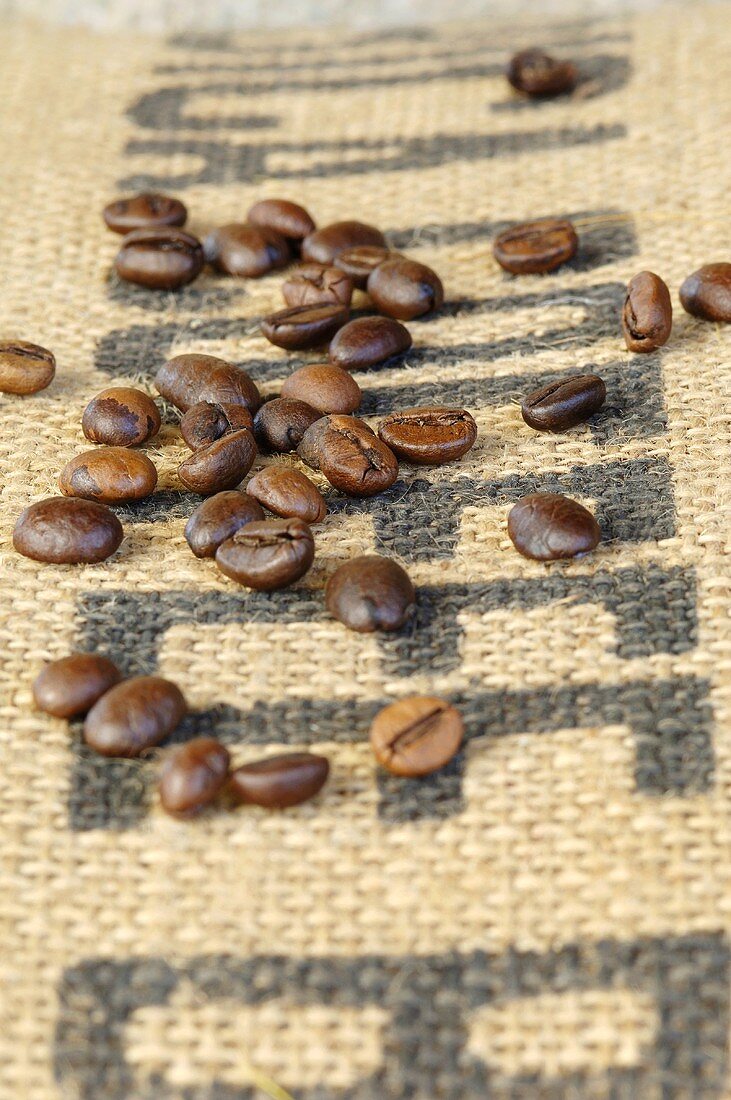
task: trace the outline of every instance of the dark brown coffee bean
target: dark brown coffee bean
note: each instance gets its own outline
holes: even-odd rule
[[[69,719],[86,713],[104,693],[121,680],[119,669],[108,658],[97,654],[75,653],[47,664],[35,680],[33,686],[33,695],[37,708],[56,717]]]
[[[218,270],[226,274],[239,277],[258,278],[287,265],[291,259],[290,249],[285,239],[272,229],[243,224],[229,224],[213,231],[204,241],[205,259]]]
[[[521,405],[521,413],[526,424],[538,431],[561,432],[584,422],[601,408],[606,398],[606,386],[600,377],[590,374],[561,379],[532,392],[525,397]]]
[[[261,331],[270,342],[280,347],[290,350],[309,349],[329,342],[335,334],[348,320],[349,312],[346,306],[334,304],[291,307],[274,313],[264,318],[261,323]]]
[[[160,429],[161,417],[154,400],[142,391],[127,387],[111,387],[102,391],[87,405],[82,418],[82,431],[89,441],[117,447],[129,447],[143,444],[156,435]]]
[[[329,357],[332,363],[348,371],[369,369],[409,350],[412,345],[412,337],[408,330],[398,321],[389,317],[367,316],[350,320],[333,338],[329,347]]]
[[[26,557],[39,561],[62,564],[91,564],[105,560],[117,550],[123,539],[122,525],[116,515],[105,506],[92,501],[65,497],[51,497],[34,503],[25,509],[15,524],[13,542],[15,550]]]
[[[64,495],[78,497],[103,503],[120,503],[143,499],[153,492],[157,483],[157,469],[146,455],[132,451],[125,447],[100,447],[81,453],[67,463],[58,478],[58,485]]]
[[[363,633],[378,631],[390,632],[399,630],[415,611],[415,591],[409,576],[398,563],[389,558],[377,555],[363,555],[350,560],[341,565],[330,578],[326,587],[326,606],[330,614],[352,630]]]
[[[304,752],[282,754],[253,762],[234,769],[230,776],[229,789],[232,795],[242,803],[255,804],[266,808],[281,809],[299,804],[315,796],[326,782],[329,772],[329,760],[318,755]]]
[[[385,418],[379,427],[378,435],[394,452],[398,457],[414,463],[426,465],[438,465],[458,459],[471,449],[477,437],[477,427],[473,418],[466,410],[436,406],[415,408],[394,413]]]
[[[551,57],[538,47],[519,51],[511,60],[507,70],[507,80],[516,90],[532,97],[551,97],[570,92],[576,85],[578,78],[578,69],[572,62],[557,60]]]
[[[663,280],[652,272],[644,271],[633,277],[627,288],[622,315],[622,328],[626,345],[629,350],[642,353],[652,352],[666,343],[670,335],[672,326],[672,305],[669,291]]]
[[[358,246],[341,251],[334,260],[335,266],[341,269],[350,277],[354,286],[362,290],[366,289],[368,278],[373,270],[388,259],[400,258],[400,254],[390,251],[387,247],[373,246]]]
[[[200,812],[212,802],[223,788],[228,777],[230,753],[219,741],[209,737],[198,737],[171,750],[164,759],[161,770],[159,786],[160,800],[163,809],[174,817],[189,818]]]
[[[84,738],[89,747],[102,755],[128,758],[140,756],[144,751],[155,746],[175,730],[187,713],[186,702],[179,688],[174,683],[156,676],[139,676],[125,680],[106,692],[90,710],[84,724]]]
[[[282,385],[281,397],[303,401],[322,413],[335,413],[348,414],[356,411],[362,399],[362,392],[357,383],[348,372],[339,367],[325,363],[307,365],[294,372]]]
[[[252,466],[257,454],[256,445],[252,434],[247,428],[234,432],[228,433],[206,447],[200,448],[178,466],[178,476],[185,487],[194,492],[207,495],[234,488],[241,482]]]
[[[282,291],[285,302],[291,307],[329,303],[349,306],[351,301],[353,286],[352,280],[344,272],[333,266],[329,267],[319,264],[302,264],[283,284]]]
[[[321,417],[320,412],[303,401],[284,398],[276,398],[263,404],[256,416],[254,422],[255,437],[261,449],[281,453],[287,453],[296,449],[308,427]]]
[[[299,519],[279,519],[250,523],[218,547],[215,557],[216,563],[224,574],[239,583],[256,590],[269,591],[286,587],[302,577],[309,569],[314,559],[314,541],[309,526]]]
[[[508,533],[517,550],[526,557],[541,561],[548,561],[575,557],[591,551],[598,545],[601,536],[598,524],[592,513],[579,503],[562,495],[553,493],[536,493],[521,498],[510,511],[508,518]]]
[[[367,292],[378,309],[389,316],[403,320],[410,320],[424,315],[440,308],[444,300],[443,286],[437,274],[426,265],[404,258],[388,260],[376,267],[368,278]]]
[[[319,470],[320,466],[320,446],[322,438],[329,429],[330,416],[324,416],[307,429],[297,450],[298,457],[306,464],[314,469]]]
[[[315,223],[307,211],[302,206],[287,200],[270,199],[259,201],[250,208],[247,219],[251,224],[275,231],[288,240],[299,242],[315,230]]]
[[[398,463],[396,457],[389,447],[381,441],[369,427],[354,417],[332,415],[322,419],[327,422],[321,426],[318,420],[304,436],[298,452],[308,464],[314,465],[306,455],[310,454],[317,461],[317,466],[333,486],[340,491],[356,497],[367,497],[380,492],[391,486],[398,476]],[[313,433],[308,444],[308,432]]]
[[[327,508],[323,497],[312,481],[299,471],[289,466],[268,466],[257,472],[250,480],[247,486],[247,492],[273,513],[284,518],[296,517],[310,524],[321,521],[327,513]]]
[[[409,696],[385,707],[374,717],[370,732],[370,743],[378,762],[392,774],[405,777],[418,777],[428,775],[445,766],[458,752],[464,736],[464,726],[460,711],[440,698],[425,696]]]
[[[155,378],[155,385],[162,396],[183,412],[202,401],[225,406],[229,404],[242,405],[255,412],[261,402],[257,387],[246,371],[224,360],[213,356],[196,353],[179,355],[169,360],[159,369]]]
[[[187,219],[187,210],[184,204],[174,197],[156,193],[142,193],[134,196],[113,201],[104,208],[103,217],[107,227],[116,233],[126,234],[138,229],[168,227],[182,227]]]
[[[493,254],[498,263],[507,271],[514,274],[533,274],[550,272],[573,258],[578,248],[578,237],[572,224],[568,220],[548,218],[509,227],[497,236],[493,244]]]
[[[219,546],[246,524],[264,519],[264,513],[258,501],[247,493],[231,490],[218,493],[205,499],[191,515],[185,527],[185,538],[193,553],[200,558],[213,557]]]
[[[731,262],[719,262],[704,265],[685,279],[680,288],[680,299],[684,309],[693,316],[714,322],[731,323]]]
[[[33,394],[47,387],[54,378],[56,364],[54,354],[39,345],[20,340],[16,341],[0,341],[0,392],[19,395]]]
[[[180,425],[182,437],[191,450],[197,450],[207,446],[226,434],[246,428],[253,432],[253,418],[249,410],[242,405],[212,403],[203,401],[193,406],[183,415]]]
[[[334,223],[315,231],[305,238],[302,244],[302,256],[304,260],[331,265],[338,255],[347,249],[364,246],[386,247],[386,240],[383,234],[375,227],[353,220],[348,220]]]
[[[158,229],[144,229],[136,230],[126,236],[115,260],[115,268],[119,277],[126,281],[154,289],[174,290],[190,283],[199,275],[204,263],[203,249],[199,239],[180,229],[163,227]]]

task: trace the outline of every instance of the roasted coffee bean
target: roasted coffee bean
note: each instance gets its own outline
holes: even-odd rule
[[[348,275],[334,266],[329,267],[319,264],[310,263],[301,265],[283,284],[282,291],[285,302],[292,307],[325,303],[330,303],[350,306],[353,284]]]
[[[629,350],[642,353],[652,352],[666,343],[670,335],[672,324],[672,305],[669,291],[663,280],[652,272],[644,271],[633,277],[627,288],[622,315],[622,328],[626,345]]]
[[[315,231],[315,223],[307,211],[302,206],[287,200],[269,199],[259,201],[250,208],[247,217],[248,223],[267,229],[274,230],[289,241],[299,242]]]
[[[184,204],[174,197],[156,193],[142,193],[134,196],[113,201],[104,208],[103,217],[107,227],[116,233],[125,234],[138,229],[169,227],[182,227],[187,219],[187,210]]]
[[[179,355],[169,360],[159,369],[155,378],[155,385],[162,396],[184,412],[203,401],[222,405],[243,405],[254,413],[261,403],[257,387],[246,371],[222,359],[209,355],[192,353]]]
[[[226,274],[239,277],[258,278],[287,265],[291,259],[290,249],[285,239],[272,229],[243,224],[229,224],[213,231],[204,241],[205,259],[218,270]]]
[[[212,403],[203,401],[193,406],[183,415],[180,425],[182,437],[191,450],[197,450],[207,446],[226,434],[245,428],[253,432],[253,417],[247,408],[242,405]]]
[[[0,392],[21,395],[33,394],[47,387],[54,378],[56,364],[54,354],[39,345],[20,340],[16,341],[0,341]]]
[[[424,315],[440,308],[444,300],[443,286],[437,274],[424,264],[404,258],[386,260],[374,269],[368,279],[367,292],[378,309],[389,316],[402,320],[410,320]]]
[[[101,755],[130,758],[139,756],[146,750],[155,746],[175,730],[187,713],[186,702],[179,688],[174,683],[156,676],[138,676],[123,681],[105,693],[89,711],[84,724],[84,738],[89,747]]]
[[[216,564],[226,576],[253,589],[269,591],[286,587],[302,577],[309,570],[314,558],[314,541],[309,526],[300,519],[287,519],[267,520],[248,524],[220,546],[215,555]]]
[[[121,680],[119,669],[107,658],[99,654],[75,653],[47,664],[35,680],[33,686],[33,695],[37,708],[56,717],[69,719],[86,713],[104,693]]]
[[[598,545],[601,536],[598,524],[592,513],[579,503],[562,495],[553,493],[536,493],[521,498],[510,511],[508,518],[508,533],[517,550],[526,557],[541,561],[548,561],[579,556],[591,551]]]
[[[394,452],[398,457],[414,463],[425,465],[438,465],[458,459],[471,449],[477,436],[477,428],[473,417],[466,410],[436,406],[416,408],[400,411],[387,416],[380,425],[378,435]]]
[[[125,237],[115,260],[115,268],[119,277],[126,281],[154,289],[174,290],[190,283],[199,275],[204,263],[203,249],[199,240],[181,229],[164,227],[157,229],[142,229],[133,231]]]
[[[82,418],[82,431],[89,441],[117,447],[129,447],[143,444],[156,435],[160,429],[161,417],[154,400],[142,391],[127,387],[112,387],[102,391],[87,405]]]
[[[550,272],[573,258],[578,248],[578,238],[574,227],[568,220],[548,218],[512,226],[498,235],[493,244],[494,257],[503,269],[514,274],[533,274]]]
[[[329,775],[329,760],[321,756],[305,752],[281,754],[253,762],[234,769],[230,776],[229,791],[240,802],[262,806],[266,808],[283,809],[299,804],[313,797],[321,790]]]
[[[554,59],[539,48],[531,48],[519,52],[511,59],[507,71],[507,80],[516,90],[532,97],[551,97],[570,92],[576,85],[578,78],[578,68],[571,62]]]
[[[299,369],[286,379],[281,388],[281,397],[303,401],[321,413],[335,413],[348,414],[356,411],[362,401],[362,392],[358,384],[347,371],[339,367],[325,363],[306,365]]]
[[[348,319],[349,311],[347,306],[339,305],[333,303],[308,306],[297,306],[278,311],[264,318],[261,323],[261,332],[272,343],[287,350],[308,349],[328,343]]]
[[[590,374],[575,376],[559,380],[532,392],[525,397],[521,405],[522,417],[526,424],[539,431],[561,432],[584,422],[601,408],[606,398],[606,388],[602,378]]]
[[[390,251],[387,247],[373,246],[358,246],[341,251],[334,260],[335,266],[341,269],[350,277],[354,286],[362,290],[366,289],[368,278],[373,270],[386,260],[400,258],[400,254]]]
[[[160,773],[159,791],[162,808],[172,816],[186,818],[194,816],[210,804],[223,788],[228,777],[230,753],[219,741],[209,737],[198,737],[171,750],[164,759]]]
[[[120,503],[143,499],[153,492],[157,483],[157,469],[146,455],[132,451],[125,447],[100,447],[81,453],[67,463],[58,478],[58,485],[64,495],[78,497],[103,503]]]
[[[13,542],[15,550],[26,557],[39,561],[62,564],[91,564],[105,560],[117,550],[123,539],[122,525],[116,515],[105,506],[91,501],[61,496],[49,498],[36,502],[25,509],[15,524]]]
[[[233,488],[241,482],[250,469],[256,457],[257,451],[253,435],[247,428],[226,434],[207,446],[194,451],[189,457],[178,466],[178,475],[183,485],[189,490],[204,495],[208,495]]]
[[[405,777],[418,777],[430,774],[445,766],[458,752],[464,736],[464,725],[460,712],[452,705],[436,697],[415,695],[404,698],[381,709],[372,722],[370,733],[370,743],[378,762],[394,775]]]
[[[257,442],[262,449],[279,453],[287,453],[296,449],[308,427],[321,417],[320,412],[305,402],[296,399],[276,398],[263,404],[256,415],[254,422],[254,431]]]
[[[200,504],[187,521],[184,533],[190,549],[199,558],[213,557],[219,546],[246,524],[264,519],[264,513],[258,501],[248,494],[239,491],[231,490],[218,493],[209,497]]]
[[[302,243],[302,256],[304,260],[331,265],[338,255],[347,249],[364,246],[386,247],[386,240],[383,234],[375,227],[353,220],[348,220],[330,224],[308,235]]]
[[[246,491],[270,511],[279,516],[287,518],[298,518],[310,524],[321,521],[326,514],[327,508],[322,495],[312,481],[299,471],[289,466],[267,466],[255,474],[250,480]]]
[[[690,314],[702,319],[716,322],[731,323],[731,262],[719,262],[704,265],[685,279],[680,288],[680,299],[684,309]]]
[[[316,470],[320,470],[320,446],[323,437],[329,429],[330,423],[330,416],[323,416],[307,429],[297,450],[298,457],[306,464]]]
[[[348,371],[369,369],[409,350],[412,345],[412,337],[408,330],[398,321],[389,317],[373,316],[355,318],[341,328],[331,341],[328,354],[332,363]]]
[[[389,558],[377,555],[363,555],[350,560],[341,565],[330,578],[326,587],[326,607],[330,614],[352,630],[363,633],[378,631],[390,632],[399,630],[412,615],[415,609],[415,591],[409,576],[398,563]]]
[[[367,425],[353,417],[332,415],[325,418],[326,424],[319,427],[320,421],[315,422],[308,431],[314,433],[310,440],[315,443],[313,453],[317,461],[317,466],[333,486],[340,491],[356,497],[367,497],[380,492],[391,486],[398,476],[398,463],[396,457],[389,447],[380,440]],[[305,457],[309,452],[306,432],[298,452],[308,464],[314,464]]]

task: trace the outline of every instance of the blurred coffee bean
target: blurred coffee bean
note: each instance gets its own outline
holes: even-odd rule
[[[308,752],[280,754],[237,767],[231,774],[228,791],[239,801],[246,804],[255,804],[266,808],[283,809],[299,804],[315,796],[326,782],[329,772],[329,763],[326,758]]]
[[[292,307],[278,311],[262,319],[261,326],[262,333],[271,343],[288,350],[296,350],[313,348],[329,342],[338,330],[348,321],[349,311],[347,306],[335,304],[317,305]]]
[[[181,201],[173,197],[157,193],[142,193],[134,196],[115,200],[104,208],[103,217],[107,227],[117,234],[126,234],[138,229],[169,227],[182,227],[187,219],[187,209]]]
[[[552,97],[570,92],[576,85],[578,78],[578,69],[572,62],[556,60],[539,48],[531,48],[519,52],[511,59],[507,72],[507,79],[516,90],[532,97]]]
[[[259,227],[275,231],[289,241],[299,242],[315,230],[315,223],[307,211],[301,206],[288,200],[276,199],[266,199],[258,202],[251,207],[247,216],[248,222]]]
[[[212,802],[223,788],[228,777],[230,753],[219,741],[209,737],[199,737],[174,748],[166,755],[161,768],[159,791],[162,808],[174,817],[189,818],[200,812]]]
[[[333,265],[329,267],[319,264],[310,263],[301,265],[291,274],[283,284],[282,291],[285,302],[291,307],[327,303],[331,303],[349,306],[352,297],[353,285],[350,277]]]
[[[46,713],[61,718],[70,719],[86,713],[102,695],[121,679],[120,672],[111,660],[99,654],[74,653],[68,656],[47,664],[36,678],[33,685],[33,695],[36,706]]]
[[[401,258],[399,253],[392,252],[386,247],[365,245],[349,248],[341,252],[335,257],[334,264],[349,276],[354,286],[362,290],[366,289],[368,278],[373,270],[388,259]]]
[[[410,320],[424,315],[440,308],[444,300],[443,286],[437,274],[430,268],[418,262],[404,258],[388,260],[376,267],[368,278],[367,291],[376,307],[388,316],[402,320]]]
[[[84,738],[89,747],[102,755],[128,758],[140,756],[144,751],[155,746],[175,730],[185,716],[187,709],[185,699],[176,684],[156,676],[138,676],[124,681],[109,690],[96,702],[87,715],[84,725]]]
[[[731,262],[719,262],[704,265],[685,279],[680,289],[680,299],[683,307],[689,314],[708,321],[727,323],[731,323]]]
[[[330,224],[308,235],[302,243],[302,259],[331,265],[338,255],[347,249],[363,246],[387,247],[387,242],[381,231],[370,225],[353,220],[348,220]]]
[[[274,230],[245,224],[229,224],[213,231],[204,242],[205,259],[222,273],[238,277],[258,278],[287,265],[291,259],[290,249],[285,239]]]

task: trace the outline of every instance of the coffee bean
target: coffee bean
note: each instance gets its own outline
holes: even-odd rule
[[[403,320],[411,320],[440,308],[444,300],[443,286],[437,274],[426,265],[404,258],[386,260],[374,269],[368,279],[367,292],[378,309],[389,316]]]
[[[309,570],[314,558],[314,541],[309,526],[300,519],[287,519],[267,520],[248,524],[220,546],[215,555],[216,564],[225,575],[241,584],[257,590],[270,591],[286,587],[302,577]]]
[[[257,451],[252,433],[247,428],[224,435],[213,443],[194,452],[178,466],[178,475],[183,485],[189,490],[204,495],[208,495],[231,489],[238,485],[249,471],[256,457]]]
[[[299,804],[315,796],[326,782],[329,772],[329,760],[318,755],[303,752],[282,754],[240,766],[231,773],[229,788],[232,795],[243,803],[255,804],[267,808],[283,809]]]
[[[67,463],[58,478],[58,485],[64,495],[78,497],[105,503],[119,503],[143,499],[153,492],[157,483],[157,469],[146,455],[132,451],[125,447],[100,447],[80,454]]]
[[[281,517],[296,517],[310,524],[321,521],[326,514],[327,508],[322,495],[312,481],[299,471],[291,467],[283,466],[268,466],[257,472],[250,480],[246,491],[270,511]]]
[[[291,259],[290,249],[285,239],[272,229],[243,224],[229,224],[213,231],[204,241],[205,259],[218,270],[226,274],[239,277],[258,278],[287,265]]]
[[[390,632],[399,630],[412,615],[415,609],[415,591],[409,576],[398,563],[389,558],[377,555],[364,555],[351,559],[340,566],[330,578],[326,587],[326,606],[329,613],[350,629],[362,633],[378,631]]]
[[[731,323],[731,262],[719,262],[704,265],[685,279],[680,288],[680,299],[684,309],[690,314],[702,319],[716,322]]]
[[[54,378],[56,364],[54,354],[39,345],[20,340],[14,341],[0,341],[0,392],[19,395],[33,394],[47,387]]]
[[[322,418],[326,423],[315,422],[304,436],[298,452],[305,462],[314,465],[306,455],[316,459],[317,466],[335,488],[352,496],[365,497],[381,492],[392,485],[398,476],[398,462],[392,450],[378,438],[368,426],[356,418],[337,415],[332,415]],[[309,432],[313,433],[308,442]]]
[[[518,52],[511,60],[507,70],[507,79],[516,90],[532,97],[551,97],[570,92],[576,85],[578,78],[578,70],[572,62],[556,60],[540,49],[532,48]]]
[[[312,424],[306,431],[300,444],[297,449],[298,457],[306,464],[316,470],[320,470],[320,447],[322,439],[329,429],[330,425],[330,416],[324,416]],[[366,429],[370,431],[366,424]]]
[[[86,713],[100,697],[122,679],[119,670],[108,658],[97,654],[75,653],[47,664],[35,680],[33,686],[33,696],[37,707],[46,713],[61,718],[70,719]]]
[[[160,429],[161,417],[154,400],[142,391],[127,387],[111,387],[102,391],[87,405],[82,418],[82,431],[89,441],[119,447],[129,447],[143,444],[156,435]]]
[[[512,226],[498,235],[493,244],[493,254],[498,263],[507,271],[514,274],[533,274],[550,272],[573,258],[578,248],[578,237],[572,224],[568,220],[548,218]]]
[[[386,240],[383,234],[375,227],[353,220],[348,220],[330,224],[308,235],[302,243],[302,256],[304,260],[331,265],[338,255],[347,249],[364,246],[386,247]]]
[[[156,676],[138,676],[123,681],[105,693],[94,705],[87,715],[84,725],[84,738],[89,747],[101,755],[130,758],[139,756],[146,750],[155,746],[175,730],[187,713],[186,702],[179,688],[174,683]]]
[[[354,286],[362,290],[366,289],[368,278],[372,271],[382,263],[390,259],[401,258],[399,253],[392,252],[387,247],[373,246],[367,246],[349,248],[339,253],[334,261],[335,265],[350,277]]]
[[[584,422],[601,408],[606,398],[606,388],[602,378],[590,374],[575,376],[558,380],[530,393],[521,403],[521,413],[526,424],[538,431],[560,432]]]
[[[349,312],[346,306],[333,304],[291,307],[274,313],[264,318],[261,323],[261,332],[272,343],[287,350],[309,349],[329,342],[336,332],[348,321]]]
[[[633,277],[627,288],[622,315],[622,328],[626,345],[629,350],[642,353],[652,352],[666,343],[670,335],[672,324],[672,305],[669,291],[663,280],[652,272],[644,271]]]
[[[353,286],[352,280],[345,273],[334,266],[329,267],[319,264],[310,263],[301,265],[283,284],[282,291],[285,302],[291,307],[329,303],[349,306],[351,301]]]
[[[595,517],[581,504],[562,495],[553,493],[536,493],[521,498],[510,511],[508,518],[508,533],[517,550],[526,557],[541,561],[548,561],[579,556],[593,550],[600,541],[600,531]]]
[[[213,356],[194,353],[179,355],[169,360],[159,369],[155,378],[155,385],[162,396],[183,412],[203,401],[224,406],[229,404],[242,405],[255,412],[261,402],[257,387],[246,371],[224,360]]]
[[[231,490],[217,493],[205,499],[195,510],[186,523],[184,534],[190,548],[197,558],[213,557],[219,546],[246,524],[264,519],[264,513],[258,501],[247,493]]]
[[[15,524],[13,542],[15,550],[26,557],[39,561],[62,564],[89,564],[103,561],[114,553],[122,542],[123,528],[117,516],[105,506],[92,501],[65,497],[51,497],[31,504],[21,515]]]
[[[256,439],[261,449],[281,453],[287,453],[296,449],[308,427],[320,418],[320,412],[303,401],[284,398],[276,398],[263,404],[254,419],[254,430]]]
[[[250,208],[247,219],[251,224],[276,231],[289,241],[299,242],[315,230],[315,223],[307,211],[302,206],[287,200],[270,199],[259,201]]]
[[[103,217],[107,227],[116,233],[125,234],[138,229],[169,227],[182,227],[187,219],[187,210],[184,204],[176,198],[162,194],[152,193],[143,193],[134,196],[113,201],[104,208]]]
[[[464,736],[464,724],[460,713],[455,707],[436,697],[415,695],[404,698],[381,709],[372,722],[370,733],[370,743],[378,762],[391,773],[403,777],[419,777],[431,774],[446,765],[458,752]]]
[[[161,768],[159,791],[162,808],[173,816],[185,819],[196,815],[212,802],[223,788],[227,780],[231,754],[219,741],[209,737],[198,737],[173,749],[166,755]]]
[[[190,283],[199,275],[204,263],[203,247],[198,239],[180,229],[163,227],[156,229],[141,229],[133,231],[125,237],[115,260],[115,268],[120,279],[154,289],[174,290]]]
[[[398,457],[414,463],[426,465],[438,465],[458,459],[471,449],[477,436],[477,427],[473,418],[466,410],[436,406],[422,407],[400,411],[387,416],[380,425],[378,435],[394,452]]]
[[[253,417],[244,405],[222,404],[203,401],[191,407],[183,416],[180,424],[182,437],[191,450],[197,450],[207,446],[226,434],[245,428],[253,432]]]
[[[336,365],[349,371],[369,369],[409,350],[412,345],[412,337],[408,330],[399,321],[386,317],[368,316],[354,319],[343,326],[333,338],[329,347],[329,358]]]
[[[346,370],[334,365],[319,363],[304,366],[296,371],[286,379],[281,388],[281,397],[303,401],[322,413],[335,413],[348,414],[356,411],[362,401],[362,392],[358,384]]]

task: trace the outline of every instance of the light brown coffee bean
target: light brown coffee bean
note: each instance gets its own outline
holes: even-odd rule
[[[183,485],[189,490],[204,495],[208,495],[233,488],[241,482],[252,466],[257,454],[256,445],[252,434],[247,428],[234,432],[228,433],[209,445],[194,452],[178,466],[178,475]]]
[[[160,228],[135,230],[125,237],[115,260],[115,269],[121,279],[153,289],[175,290],[190,283],[199,275],[204,263],[203,249],[199,240],[180,228]]]
[[[247,492],[271,512],[284,518],[295,517],[311,524],[321,521],[327,513],[326,503],[322,495],[312,481],[299,471],[291,467],[278,465],[264,467],[251,478],[247,486]]]
[[[86,713],[104,693],[120,681],[121,675],[115,664],[103,655],[86,653],[73,653],[67,657],[48,663],[33,682],[33,695],[36,706],[46,713],[61,718],[70,719]]]
[[[234,490],[229,490],[210,496],[199,505],[188,520],[184,532],[186,540],[192,551],[199,558],[213,557],[219,546],[234,535],[240,528],[251,522],[264,520],[264,513],[259,503],[249,494]]]
[[[329,346],[329,357],[332,363],[348,371],[365,370],[384,363],[393,357],[405,353],[412,345],[412,337],[408,330],[398,321],[389,317],[369,316],[353,319],[341,328],[333,338]]]
[[[351,301],[353,286],[352,280],[341,270],[334,266],[309,263],[302,265],[292,273],[282,286],[282,291],[285,302],[291,307],[329,303],[349,306]]]
[[[54,378],[56,365],[54,355],[48,350],[38,345],[23,340],[0,340],[0,392],[19,395],[29,395],[40,391],[47,387]]]
[[[103,211],[103,217],[107,227],[116,233],[125,235],[137,229],[157,228],[166,226],[179,227],[183,226],[187,219],[187,210],[184,204],[176,198],[158,193],[143,193],[116,200],[106,206]]]
[[[194,353],[178,355],[169,360],[159,369],[155,378],[155,385],[162,396],[183,412],[202,401],[225,406],[229,404],[246,406],[252,413],[260,406],[261,400],[257,387],[246,371],[222,359],[208,355]]]
[[[349,414],[356,411],[362,401],[362,392],[358,384],[347,371],[337,366],[325,363],[305,365],[288,377],[282,385],[281,396],[285,398],[303,401],[321,413],[334,413]]]
[[[493,255],[503,269],[514,274],[537,274],[550,272],[573,258],[578,248],[578,237],[570,220],[547,218],[509,227],[497,236],[493,244]]]
[[[120,503],[143,499],[153,492],[157,483],[157,469],[147,456],[124,447],[101,447],[81,453],[67,463],[58,478],[59,487],[64,495],[79,497],[104,503]]]
[[[375,227],[353,220],[347,220],[330,224],[308,235],[302,243],[302,256],[304,260],[327,264],[332,264],[338,255],[349,248],[364,246],[386,247],[385,236]]]
[[[378,435],[394,452],[398,457],[414,463],[425,465],[440,465],[460,458],[473,446],[477,436],[477,427],[471,414],[463,409],[456,409],[439,406],[429,406],[395,412],[386,417],[379,427]]]
[[[510,511],[508,518],[508,533],[517,550],[524,556],[538,561],[550,561],[580,556],[594,549],[600,541],[600,530],[594,515],[579,503],[560,494],[550,493],[535,493],[521,498]]]
[[[402,320],[410,320],[424,315],[440,308],[444,300],[444,290],[438,275],[426,265],[404,258],[388,260],[376,267],[368,278],[367,291],[376,307],[388,316]]]
[[[240,766],[231,773],[229,790],[236,799],[245,804],[254,804],[267,808],[283,809],[299,804],[315,796],[325,784],[329,773],[329,761],[324,757],[309,753],[287,753],[263,759]]]
[[[258,278],[287,265],[291,259],[290,249],[285,239],[272,229],[243,224],[229,224],[213,231],[204,242],[205,259],[223,273],[237,277]]]
[[[96,702],[87,715],[84,725],[84,738],[89,747],[101,755],[132,758],[139,756],[146,750],[155,746],[175,730],[187,713],[186,702],[179,688],[174,683],[156,676],[139,676],[125,680],[109,690]]]
[[[274,230],[289,241],[299,242],[315,230],[315,224],[309,213],[302,206],[288,200],[276,199],[265,199],[254,204],[250,209],[247,215],[248,222],[266,229]]]
[[[731,262],[719,262],[704,265],[685,279],[680,289],[680,299],[684,309],[690,314],[699,318],[714,322],[731,323]]]
[[[82,417],[82,429],[85,436],[92,442],[118,447],[138,446],[152,438],[160,431],[161,417],[154,400],[142,391],[128,387],[111,387],[102,391],[87,405]]]
[[[119,518],[108,508],[93,501],[63,497],[47,498],[30,505],[17,520],[13,534],[13,544],[16,551],[26,557],[39,561],[60,564],[93,564],[104,560],[113,554],[122,542],[123,530]]]
[[[385,707],[375,716],[370,731],[370,742],[378,762],[393,774],[404,777],[418,777],[428,775],[445,766],[456,754],[461,746],[464,734],[463,720],[458,710],[443,700],[429,696],[409,696]]]
[[[162,808],[173,816],[186,819],[195,815],[211,804],[226,784],[230,761],[230,753],[219,741],[209,737],[199,737],[174,748],[166,755],[162,765],[159,784],[159,791]]]
[[[225,575],[241,584],[257,590],[270,591],[286,587],[302,577],[309,570],[314,558],[314,541],[309,526],[299,519],[276,519],[248,524],[219,546],[215,556],[216,564]]]
[[[343,324],[348,320],[349,312],[347,307],[333,303],[293,307],[275,312],[264,318],[261,323],[261,332],[271,343],[288,350],[309,349],[328,343]]]
[[[262,450],[280,453],[287,453],[296,449],[308,427],[321,417],[319,411],[302,401],[281,397],[264,403],[256,415],[254,422],[254,432],[257,443]]]
[[[254,421],[250,411],[242,405],[212,403],[204,401],[192,406],[183,416],[180,424],[182,437],[191,450],[198,450],[213,443],[224,435],[245,428],[253,432]]]
[[[350,629],[362,633],[399,630],[414,613],[416,598],[414,587],[407,573],[398,563],[387,557],[370,554],[356,557],[342,564],[329,579],[326,588],[326,604],[328,612]]]
[[[672,327],[672,305],[669,291],[663,280],[652,272],[644,271],[633,277],[627,288],[622,315],[622,328],[626,345],[629,350],[642,353],[652,352],[666,343],[670,335]]]
[[[387,260],[399,258],[403,258],[400,253],[390,251],[387,247],[373,246],[358,246],[341,251],[335,258],[334,264],[349,276],[354,286],[362,290],[366,290],[368,278],[373,270]]]

